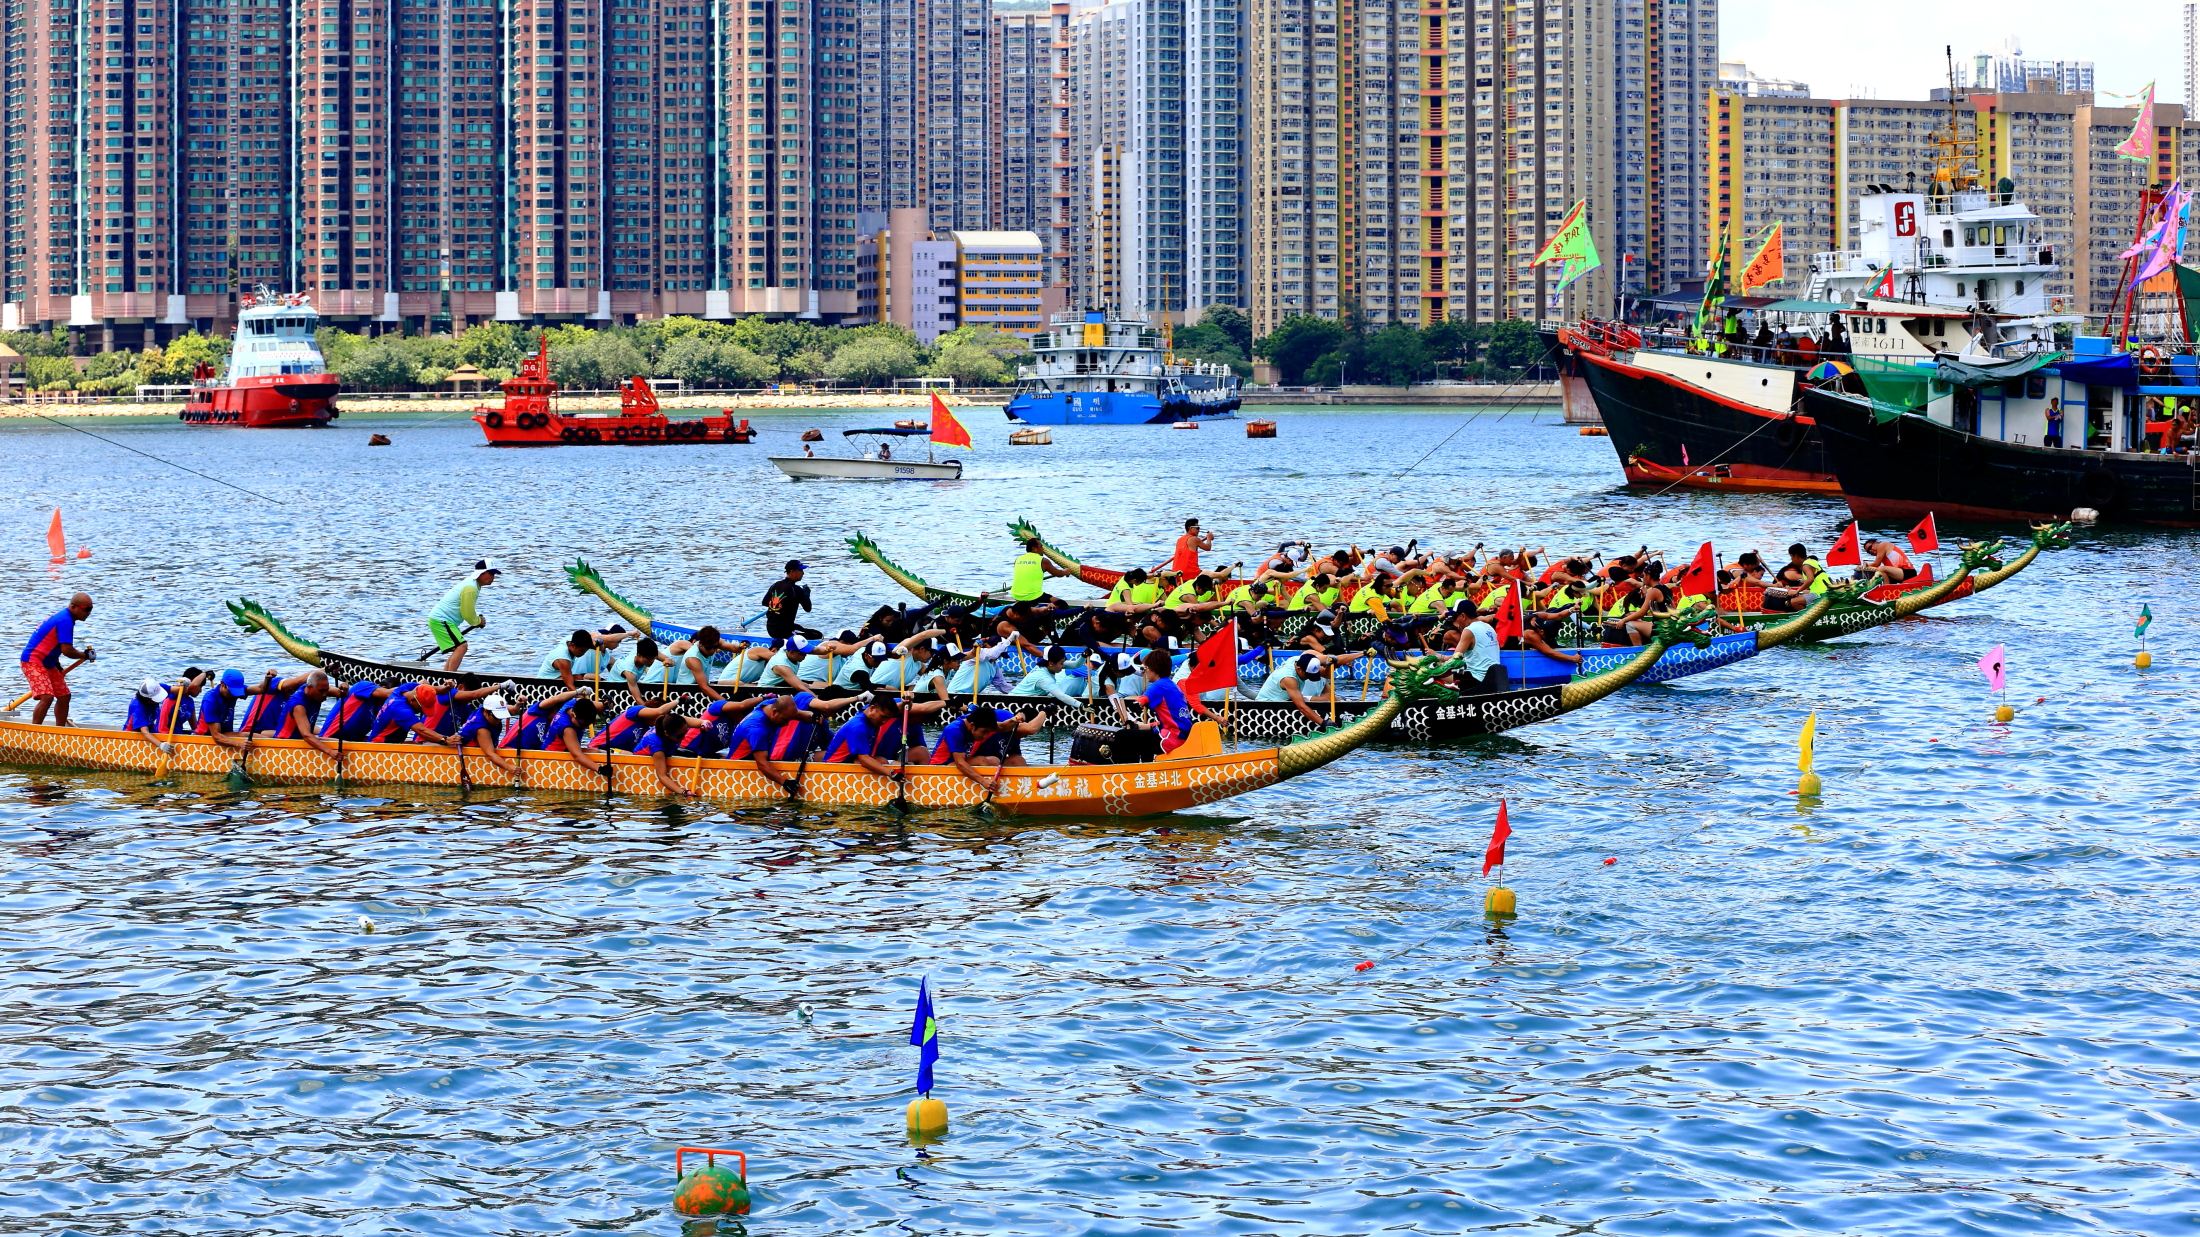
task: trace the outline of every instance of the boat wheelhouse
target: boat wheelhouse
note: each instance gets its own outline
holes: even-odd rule
[[[1140,318],[1112,317],[1098,310],[1054,314],[1047,330],[1033,338],[1034,362],[1019,369],[1019,388],[1007,408],[1008,419],[1034,425],[1099,424],[1166,424],[1234,414],[1239,405],[1239,379],[1227,366],[1206,362],[1177,361],[1170,350],[1168,332]]]

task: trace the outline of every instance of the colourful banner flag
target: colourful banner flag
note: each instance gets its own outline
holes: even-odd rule
[[[1503,594],[1496,608],[1492,623],[1493,632],[1501,648],[1505,641],[1520,637],[1523,629],[1523,619],[1517,582],[1507,581],[1503,588]]]
[[[2005,653],[2004,646],[1997,645],[1976,663],[1990,685],[1990,691],[1998,693],[2005,690]]]
[[[1675,586],[1683,596],[1708,596],[1715,592],[1716,584],[1715,555],[1712,542],[1704,542],[1689,564],[1675,579]]]
[[[938,1029],[926,979],[920,979],[920,992],[913,1020],[910,1043],[920,1048],[917,1088],[920,1094],[928,1094],[934,1085],[933,1067],[940,1055]]]
[[[1530,265],[1544,265],[1556,262],[1585,261],[1593,264],[1599,260],[1586,215],[1586,200],[1582,200],[1569,211],[1531,261]]]
[[[937,444],[973,448],[974,444],[966,428],[951,413],[935,391],[931,396],[932,418],[930,426],[930,441]]]
[[[1693,325],[1693,333],[1701,338],[1710,328],[1714,307],[1722,303],[1726,295],[1725,267],[1726,263],[1727,229],[1722,227],[1713,255],[1712,263],[1707,271],[1703,295]]]
[[[2154,107],[2155,84],[2150,82],[2141,93],[2141,102],[2133,133],[2113,152],[2118,156],[2152,164],[2155,159],[2155,130]]]
[[[1505,862],[1505,845],[1510,833],[1506,802],[1502,798],[1490,842],[1486,850],[1481,874],[1487,876],[1492,867],[1501,867]]]
[[[1784,278],[1784,259],[1783,224],[1775,223],[1766,234],[1763,242],[1745,266],[1738,281],[1741,294],[1747,296],[1752,289],[1780,281]]]
[[[2134,632],[2135,638],[2143,636],[2150,625],[2152,620],[2150,605],[2143,603]]]

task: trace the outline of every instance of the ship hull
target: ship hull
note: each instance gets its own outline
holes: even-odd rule
[[[1576,348],[1574,355],[1631,485],[1706,489],[1838,493],[1839,487],[1808,417],[1789,417],[1714,395],[1666,374]]]
[[[1124,425],[1167,424],[1198,419],[1228,417],[1240,407],[1237,398],[1207,402],[1167,400],[1148,393],[1091,391],[1053,392],[1026,391],[1018,393],[1006,407],[1009,420],[1032,425]]]
[[[564,415],[552,412],[512,413],[503,408],[478,410],[473,419],[481,426],[488,445],[499,447],[634,446],[742,444],[752,443],[755,434],[745,421],[728,415],[677,419],[659,415]]]
[[[307,428],[324,426],[339,415],[334,403],[340,385],[336,376],[327,374],[287,374],[239,378],[220,386],[203,386],[194,390],[187,406],[177,415],[184,424],[252,428]]]
[[[1941,518],[1998,521],[2061,519],[2077,508],[2092,508],[2105,520],[2187,527],[2200,526],[2200,457],[2047,448],[1980,438],[1914,415],[1880,424],[1865,401],[1813,389],[1804,396],[1852,512],[1860,519],[1914,521],[1931,512]]]

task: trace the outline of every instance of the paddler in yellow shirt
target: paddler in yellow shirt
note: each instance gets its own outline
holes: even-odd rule
[[[1372,613],[1379,622],[1388,622],[1392,607],[1397,604],[1397,586],[1392,577],[1378,574],[1373,580],[1361,583],[1347,608],[1349,614]]]
[[[1110,612],[1129,614],[1141,614],[1157,607],[1160,602],[1160,590],[1158,585],[1150,581],[1146,568],[1133,568],[1123,574],[1109,592],[1105,605]]]
[[[1341,591],[1330,574],[1325,572],[1316,574],[1295,594],[1286,608],[1290,610],[1328,610],[1334,608],[1339,598]]]
[[[1030,538],[1024,543],[1025,551],[1015,559],[1012,567],[1011,600],[1019,602],[1037,602],[1045,596],[1045,581],[1048,576],[1073,577],[1076,573],[1058,566],[1046,558],[1041,551],[1039,538]]]

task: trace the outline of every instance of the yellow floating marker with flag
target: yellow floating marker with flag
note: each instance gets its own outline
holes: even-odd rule
[[[1996,705],[1993,719],[2000,724],[2014,721],[2015,709],[2006,702],[2006,685],[2005,646],[1997,645],[1979,660],[1978,667],[1987,680],[1991,693],[2003,696],[2002,702]]]
[[[1491,838],[1485,852],[1482,874],[1486,877],[1493,867],[1499,869],[1499,883],[1488,891],[1485,898],[1485,915],[1495,918],[1510,918],[1517,914],[1516,901],[1513,891],[1503,884],[1503,868],[1506,858],[1505,848],[1511,832],[1506,801],[1501,799]]]
[[[1822,792],[1822,781],[1814,771],[1815,715],[1814,709],[1806,718],[1799,736],[1799,766],[1800,773],[1797,791],[1798,796],[1819,796]]]
[[[928,1139],[945,1134],[948,1126],[948,1113],[944,1102],[930,1097],[934,1082],[933,1068],[940,1055],[938,1027],[927,978],[920,980],[920,992],[913,1020],[909,1043],[920,1048],[917,1083],[918,1097],[909,1102],[906,1114],[907,1129],[913,1137]]]
[[[2135,637],[2140,643],[2140,649],[2135,658],[2134,664],[2137,669],[2145,670],[2151,666],[2151,654],[2145,647],[2145,634],[2152,621],[2150,605],[2143,603],[2135,628]]]

